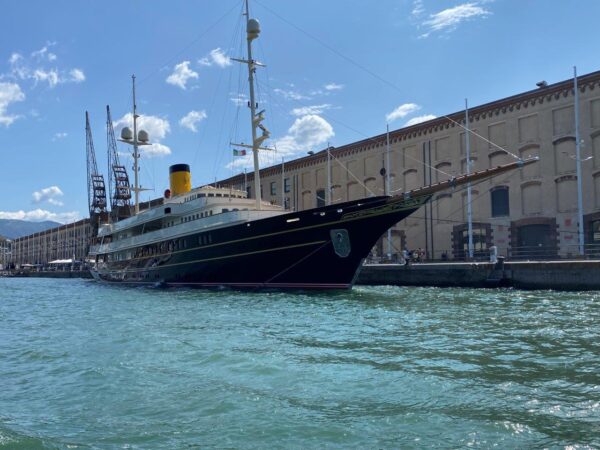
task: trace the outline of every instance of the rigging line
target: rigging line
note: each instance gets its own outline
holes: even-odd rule
[[[369,192],[374,196],[378,195],[375,193],[370,189],[356,176],[334,155],[330,152],[330,156],[342,167],[344,171],[350,175],[351,177],[355,179],[358,184],[362,186],[365,190]],[[273,102],[273,106],[279,108],[285,115],[285,111],[282,104],[278,102]]]
[[[270,81],[269,66],[266,62],[268,59],[262,45],[262,41],[258,41],[260,52],[262,54],[265,61],[265,68],[264,66],[266,78],[266,90],[269,104],[272,104],[273,101],[272,96],[272,90],[270,85]],[[272,125],[271,129],[277,129],[276,117],[273,113],[273,115],[267,115],[268,119],[267,118],[267,123]]]
[[[217,169],[224,157],[224,153],[221,147],[221,141],[222,129],[225,115],[227,114],[229,104],[227,103],[223,110],[223,119],[221,122],[221,126],[219,136],[217,143],[217,154],[214,160],[213,170],[212,173],[217,174]],[[229,48],[233,48],[235,40],[236,42],[242,34],[243,2],[242,7],[237,24],[231,37]],[[211,105],[211,109],[214,103],[216,96],[221,84],[223,74],[223,70],[221,70],[217,87],[213,94],[213,101]],[[229,75],[228,80],[227,91],[229,91],[233,74],[233,70],[229,70]],[[231,128],[230,133],[231,135]]]
[[[443,115],[440,117],[445,118],[472,134],[481,139],[500,150],[508,154],[518,160],[523,159],[518,156],[505,149],[472,130],[463,125],[462,124],[446,115]]]
[[[243,68],[239,64],[237,72],[237,93],[235,99],[231,99],[235,106],[235,115],[234,120],[230,129],[230,138],[229,142],[243,143],[243,139],[239,139],[239,128],[241,108],[245,102],[245,94],[243,91],[243,87],[245,87],[245,83],[243,81]],[[238,55],[243,55],[244,40],[242,35],[240,32],[239,40]],[[235,158],[233,154],[233,149],[227,145],[228,149],[230,149],[232,163],[230,170],[233,175],[235,172],[235,168],[234,164]],[[234,92],[231,88],[232,84],[230,75],[229,87],[230,95]],[[242,160],[242,166],[244,163]]]
[[[214,28],[222,21],[241,3],[243,4],[243,1],[238,0],[234,5],[221,16],[211,25],[200,33],[198,36],[186,45],[180,51],[175,54],[168,60],[158,68],[143,78],[138,81],[138,85],[142,84],[157,73],[164,67],[170,64],[180,56],[194,45]]]
[[[364,187],[366,191],[370,192],[373,196],[377,196],[376,194],[363,183],[334,155],[330,152],[329,153],[330,157],[334,159],[349,175],[357,181],[357,183]]]
[[[275,275],[264,282],[265,284],[270,282],[291,269],[305,260],[320,250],[324,247],[330,244],[331,240],[328,240],[320,246],[311,252],[281,271],[276,274]]]
[[[444,219],[437,218],[435,219],[431,219],[437,222],[446,222],[459,223],[463,224],[466,222],[464,220]],[[485,195],[489,193],[489,190],[485,190],[480,193],[476,196],[471,199],[471,204],[473,204]],[[450,212],[448,215],[450,217],[456,214],[458,214],[463,207],[462,206]],[[484,179],[473,183],[471,187],[475,187],[491,179]],[[467,185],[463,185],[459,189],[452,191],[457,193],[464,192],[468,187]],[[517,171],[514,172],[514,173],[507,176],[502,182],[508,182],[512,177],[516,175]],[[421,216],[412,216],[408,216],[415,219],[424,220],[426,219]],[[439,197],[435,197],[430,201],[439,201]]]
[[[391,87],[404,95],[406,94],[402,90],[392,83],[383,78],[357,62],[338,51],[315,36],[306,31],[283,17],[257,0],[253,1],[258,4],[275,16],[308,37],[312,39],[338,56],[355,66],[359,68],[380,81],[381,82]]]
[[[325,113],[322,113],[319,115],[335,123],[336,123],[349,130],[355,133],[364,138],[365,141],[372,142],[377,144],[382,143],[382,141],[372,137],[368,136],[339,120]],[[412,160],[417,162],[422,165],[435,171],[448,176],[452,175],[444,171],[421,160],[405,153],[405,157]],[[301,106],[307,107],[308,105],[296,99],[290,99]],[[380,156],[385,154],[387,150],[383,149],[379,152],[374,153],[374,156]],[[282,110],[283,110],[283,106],[279,104]]]
[[[284,22],[296,29],[343,59],[364,71],[378,80],[404,95],[406,94],[397,86],[393,83],[383,78],[360,64],[349,57],[343,54],[316,37],[306,31],[283,17],[257,0],[255,2]],[[469,132],[517,159],[521,159],[519,157],[498,145],[488,140],[472,130],[468,130]],[[452,119],[446,115],[440,116],[447,119],[465,129],[465,127]]]

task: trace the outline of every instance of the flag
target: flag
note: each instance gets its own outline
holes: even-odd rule
[[[246,154],[246,150],[241,150],[233,149],[233,156],[245,156]]]

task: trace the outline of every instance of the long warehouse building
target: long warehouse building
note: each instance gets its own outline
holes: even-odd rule
[[[566,258],[578,255],[578,204],[577,193],[574,91],[573,78],[550,85],[542,82],[537,89],[469,109],[470,148],[473,172],[531,156],[538,156],[540,161],[521,170],[472,187],[472,232],[475,255],[483,258],[495,244],[500,254],[514,258]],[[443,180],[467,171],[465,123],[465,111],[459,112],[390,132],[390,192],[398,193]],[[405,248],[424,250],[427,259],[464,259],[468,249],[467,190],[458,190],[437,195],[430,204],[392,228],[390,247],[384,234],[373,252],[383,258],[391,247],[394,255]],[[586,254],[595,255],[600,249],[600,71],[578,77],[584,233]],[[330,150],[330,186],[332,204],[385,193],[386,133]],[[287,163],[261,170],[262,198],[291,209],[302,210],[324,204],[328,182],[327,169],[327,149]],[[253,197],[253,173],[222,180],[219,184],[245,189]]]

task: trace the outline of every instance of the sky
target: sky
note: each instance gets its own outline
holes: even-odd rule
[[[247,67],[229,58],[246,58],[242,0],[196,1],[34,1],[2,2],[0,18],[0,193],[0,218],[68,223],[88,216],[86,168],[85,112],[89,111],[98,167],[107,181],[106,105],[110,105],[115,133],[131,123],[131,76],[135,73],[139,126],[148,131],[152,145],[142,148],[140,176],[144,200],[159,197],[168,185],[168,166],[179,163],[191,164],[193,186],[210,183],[253,168],[249,157],[234,157],[231,144],[250,142]],[[558,0],[323,0],[250,0],[251,16],[260,20],[262,33],[253,45],[253,58],[266,65],[257,69],[257,99],[272,137],[263,144],[275,150],[261,153],[261,168],[331,146],[341,146],[385,132],[387,123],[392,130],[464,109],[465,98],[471,107],[533,89],[538,81],[556,82],[571,78],[575,65],[580,75],[599,70],[597,26],[600,4],[597,0],[562,1]],[[133,180],[131,149],[119,142],[119,156]]]

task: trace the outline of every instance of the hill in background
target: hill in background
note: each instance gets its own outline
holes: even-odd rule
[[[15,239],[19,237],[25,236],[59,226],[62,224],[51,221],[33,222],[20,220],[6,219],[0,219],[0,236],[10,239]]]

